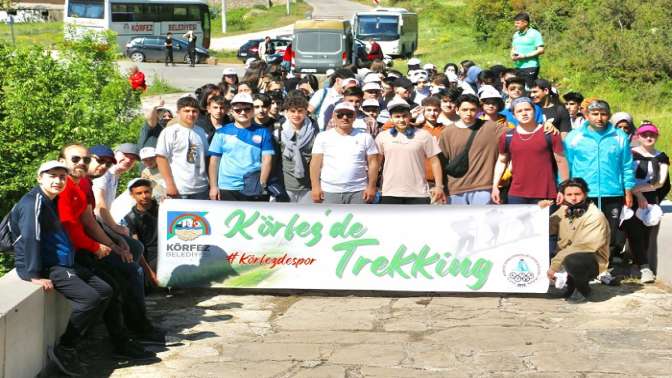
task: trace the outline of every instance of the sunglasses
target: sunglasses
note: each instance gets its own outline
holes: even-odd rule
[[[103,165],[104,165],[108,168],[112,167],[114,164],[115,163],[107,159],[96,157],[94,157],[94,158],[98,164]]]
[[[70,160],[71,160],[72,163],[76,164],[80,162],[81,161],[83,161],[83,163],[88,165],[90,163],[91,159],[91,157],[89,156],[79,157],[81,156],[71,156]]]
[[[233,108],[232,111],[239,114],[246,113],[247,113],[253,110],[252,109],[251,107],[246,107],[242,108]]]
[[[337,119],[347,118],[348,119],[352,119],[356,116],[352,113],[347,112],[349,113],[341,112],[343,113],[337,113],[336,116]]]

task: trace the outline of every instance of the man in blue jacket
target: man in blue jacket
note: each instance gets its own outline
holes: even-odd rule
[[[590,189],[589,197],[602,211],[609,221],[611,234],[610,247],[610,262],[622,252],[625,241],[624,234],[619,229],[620,212],[624,206],[632,207],[632,190],[635,185],[631,149],[628,135],[608,122],[611,112],[607,102],[600,100],[595,100],[588,105],[587,121],[581,126],[571,131],[564,141],[571,177],[581,177],[587,182]],[[611,277],[607,276],[602,282],[609,283]]]
[[[10,219],[11,236],[14,241],[16,269],[20,278],[41,286],[47,291],[55,289],[71,302],[72,311],[67,328],[60,339],[60,343],[48,351],[50,359],[67,375],[78,376],[85,374],[84,370],[79,361],[75,347],[81,336],[105,309],[113,289],[89,270],[74,263],[75,251],[59,220],[56,203],[59,195],[65,187],[68,170],[64,164],[56,161],[49,161],[42,164],[37,172],[39,185],[23,196],[11,212]]]

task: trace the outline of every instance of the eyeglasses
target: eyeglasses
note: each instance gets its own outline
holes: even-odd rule
[[[233,108],[232,111],[239,114],[243,113],[247,113],[253,110],[252,109],[251,107],[246,107],[244,108]]]
[[[104,165],[108,168],[112,167],[114,164],[114,162],[110,161],[110,160],[97,157],[94,157],[94,158],[98,164],[103,165]]]
[[[355,117],[354,113],[347,113],[343,112],[341,113],[337,113],[336,116],[337,119],[341,119],[345,117],[345,118],[352,119]]]
[[[91,159],[91,157],[89,156],[79,157],[81,156],[71,156],[70,160],[71,160],[72,163],[76,164],[80,162],[81,161],[83,161],[83,163],[88,165],[90,163]]]

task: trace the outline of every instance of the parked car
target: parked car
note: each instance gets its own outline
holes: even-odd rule
[[[237,56],[241,61],[245,62],[247,59],[252,58],[259,59],[259,53],[258,55],[259,45],[264,39],[253,39],[248,41],[240,47],[238,51]],[[271,40],[274,46],[275,50],[275,55],[283,55],[287,47],[291,43],[291,39],[287,38],[276,38]]]
[[[126,45],[125,55],[136,63],[148,61],[158,61],[163,62],[165,59],[165,36],[145,36],[132,38]],[[173,38],[173,54],[174,62],[179,62],[190,63],[188,51],[188,41],[177,38]],[[196,63],[205,63],[209,57],[208,50],[200,47],[196,47]]]

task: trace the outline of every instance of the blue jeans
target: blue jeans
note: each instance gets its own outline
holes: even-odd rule
[[[491,204],[491,190],[477,190],[475,191],[471,191],[458,194],[450,195],[450,205],[484,205]]]

